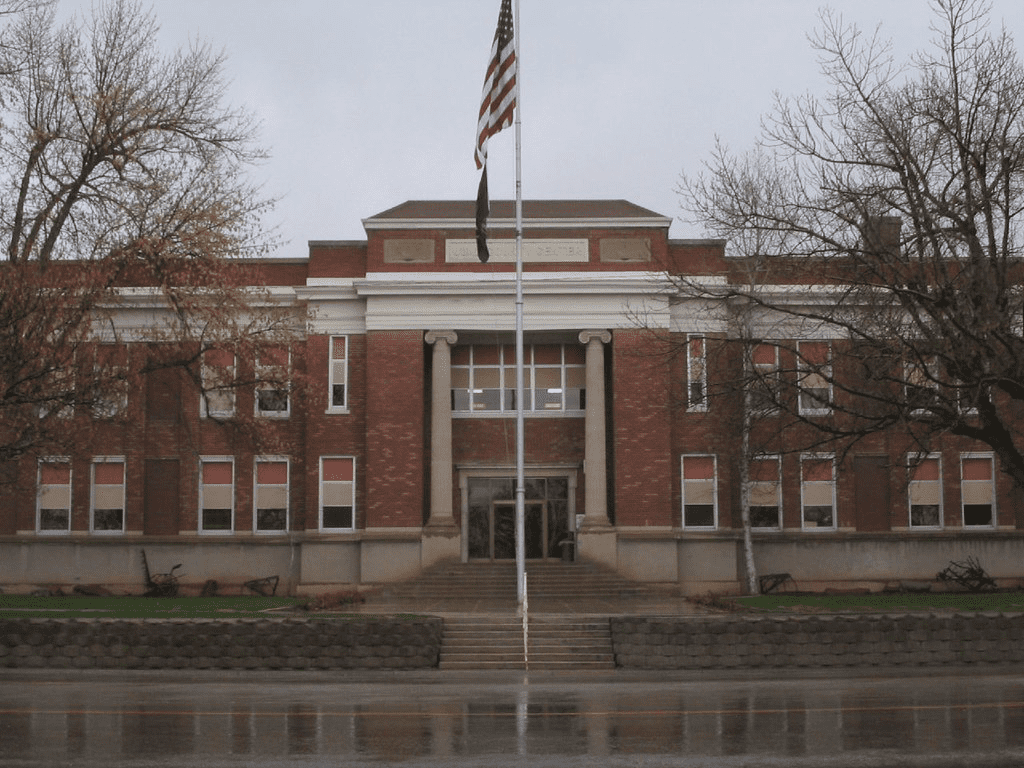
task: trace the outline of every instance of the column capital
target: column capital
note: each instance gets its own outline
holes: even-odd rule
[[[584,330],[579,333],[579,341],[583,344],[587,344],[592,341],[599,341],[604,344],[608,344],[611,340],[611,333],[606,330],[595,329],[595,330],[587,329],[589,330]]]
[[[458,339],[457,333],[452,330],[430,330],[425,333],[425,342],[432,345],[439,341],[446,341],[450,346],[455,344]]]

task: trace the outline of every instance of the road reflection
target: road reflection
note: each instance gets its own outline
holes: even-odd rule
[[[696,758],[771,757],[793,764],[836,755],[883,762],[895,756],[962,756],[985,755],[1024,761],[1024,679],[978,676],[889,680],[833,680],[726,682],[591,681],[584,678],[530,682],[405,683],[396,678],[377,684],[309,680],[189,683],[166,678],[78,682],[0,680],[0,765],[90,761],[181,765],[209,763],[211,756],[249,758],[252,764],[309,757],[403,763],[427,758],[451,763],[489,756],[590,756],[610,758],[668,756]]]

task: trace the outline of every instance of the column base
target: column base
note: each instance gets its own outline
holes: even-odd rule
[[[454,524],[444,524],[432,523],[423,528],[421,540],[421,564],[424,569],[443,561],[459,561],[461,557],[461,529]]]
[[[614,526],[609,525],[605,526],[597,524],[589,526],[585,524],[577,534],[577,557],[592,561],[616,570],[618,566],[617,537],[617,532]]]

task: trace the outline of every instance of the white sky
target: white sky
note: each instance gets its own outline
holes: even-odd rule
[[[477,109],[501,0],[152,0],[168,49],[200,36],[227,52],[231,103],[249,108],[263,121],[262,137],[273,158],[257,171],[269,194],[283,197],[271,219],[286,242],[278,256],[305,256],[307,240],[365,239],[360,220],[410,199],[474,199],[479,178],[473,160]],[[520,0],[523,198],[623,198],[671,217],[682,215],[675,189],[681,173],[697,174],[719,135],[736,151],[750,146],[775,91],[792,95],[821,88],[822,80],[806,35],[818,25],[817,0]],[[893,39],[898,60],[929,43],[931,17],[927,0],[833,0],[830,6],[868,31],[881,22],[884,35]],[[488,151],[491,198],[514,198],[513,130],[492,138]],[[994,0],[993,22],[1004,23],[1019,43],[1024,40],[1024,1]],[[677,219],[671,237],[700,237],[701,230]],[[89,8],[93,0],[62,0],[66,11]]]

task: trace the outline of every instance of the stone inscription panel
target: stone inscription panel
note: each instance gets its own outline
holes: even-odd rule
[[[524,263],[568,263],[589,261],[589,244],[587,239],[534,239],[523,239],[522,254]],[[476,241],[472,239],[447,239],[445,257],[446,263],[478,263]],[[488,239],[488,246],[491,263],[515,263],[515,243],[514,239]]]

